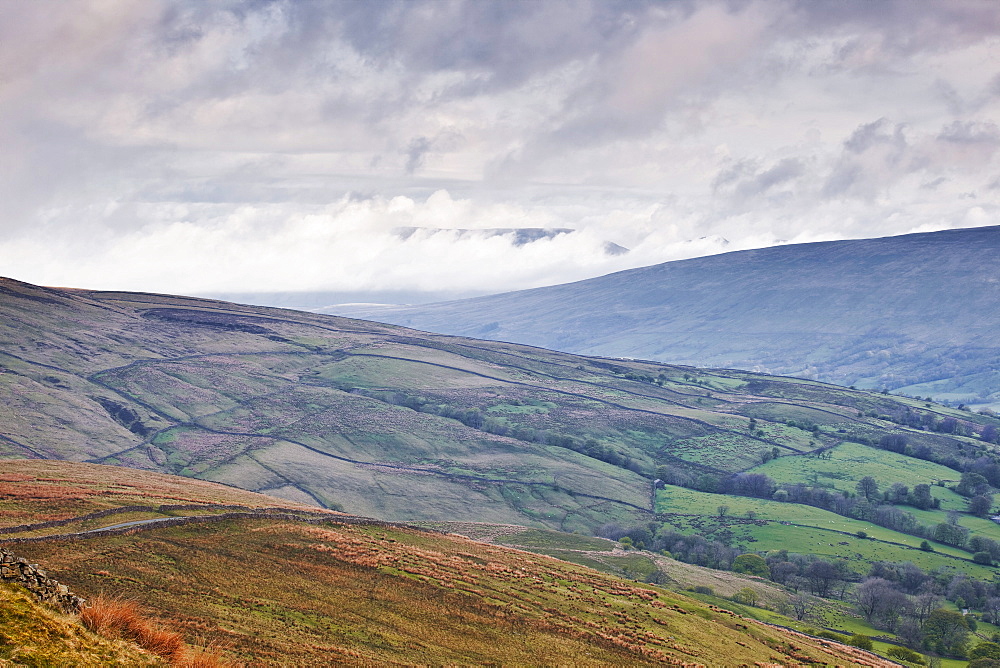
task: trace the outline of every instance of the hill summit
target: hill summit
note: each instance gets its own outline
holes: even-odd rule
[[[637,358],[805,377],[844,385],[895,390],[978,406],[1000,405],[1000,313],[995,306],[1000,302],[1000,226],[867,239],[787,245],[671,262],[562,285],[413,307],[341,308],[335,312],[436,332],[521,343],[581,354]]]

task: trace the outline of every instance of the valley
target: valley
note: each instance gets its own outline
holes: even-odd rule
[[[686,660],[651,635],[670,621],[634,622],[649,617],[640,592],[579,607],[577,578],[602,577],[626,587],[665,587],[690,605],[708,605],[707,620],[733,613],[846,642],[851,633],[874,637],[881,655],[912,639],[902,623],[859,614],[853,597],[873,576],[894,584],[908,607],[923,594],[902,584],[902,572],[934,589],[938,606],[970,605],[986,642],[992,631],[995,564],[1000,563],[1000,527],[990,519],[1000,468],[996,451],[1000,421],[994,414],[903,396],[730,369],[707,369],[628,359],[585,357],[527,346],[431,334],[373,322],[175,296],[43,288],[4,279],[0,301],[0,437],[3,539],[86,595],[123,591],[198,648],[217,642],[229,660],[275,662],[287,654],[307,666],[317,652],[341,652],[343,662],[485,662],[473,647],[495,644],[499,610],[514,611],[523,641],[502,649],[508,663],[551,649],[582,663],[615,663],[621,650],[633,661]],[[518,584],[475,566],[514,559],[505,546],[555,557],[560,562],[511,562],[556,598],[526,598]],[[225,587],[240,570],[283,573],[267,591]],[[622,617],[631,634],[604,642],[594,604]],[[449,636],[432,640],[419,609],[446,616]],[[744,554],[767,562],[764,579],[737,573]],[[388,635],[372,625],[384,607],[403,635]],[[729,666],[692,635],[702,664]],[[308,606],[297,593],[319,586],[324,591]],[[495,547],[436,532],[453,532],[493,542]],[[970,595],[964,582],[983,583]],[[86,570],[95,558],[108,566]]]

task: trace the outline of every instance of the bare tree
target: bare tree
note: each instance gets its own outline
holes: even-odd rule
[[[806,595],[799,594],[794,596],[789,599],[789,603],[794,613],[797,620],[801,621],[809,617],[813,607],[812,603]]]

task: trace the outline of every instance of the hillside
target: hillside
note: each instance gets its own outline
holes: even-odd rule
[[[995,306],[1000,302],[1000,226],[870,239],[780,246],[666,263],[568,284],[450,302],[410,307],[367,308],[333,307],[330,311],[437,332],[515,342],[581,354],[648,359],[707,367],[725,367],[812,378],[846,386],[898,390],[908,394],[973,405],[1000,407],[1000,313]]]
[[[165,662],[133,645],[119,640],[110,640],[89,632],[75,619],[58,613],[39,603],[23,589],[5,582],[0,582],[0,627],[3,631],[0,646],[0,666],[73,666],[95,668],[108,665],[134,667],[166,666]]]
[[[180,297],[43,288],[5,279],[0,286],[0,455],[11,458],[33,457],[115,464],[215,481],[304,503],[390,520],[482,521],[540,526],[588,533],[609,521],[630,525],[650,520],[656,509],[653,480],[682,481],[704,490],[776,457],[796,459],[849,442],[876,445],[889,434],[904,438],[911,453],[950,467],[952,478],[993,450],[1000,420],[921,401],[760,374],[582,357],[522,346],[435,335],[357,320]]]
[[[850,666],[889,666],[887,662],[852,648],[767,626],[655,586],[629,582],[562,561],[437,532],[373,522],[347,524],[342,518],[271,518],[262,516],[133,528],[124,533],[37,539],[5,546],[45,566],[48,573],[88,599],[102,594],[133,600],[161,627],[182,633],[190,644],[209,647],[227,661],[257,665],[421,665],[498,663],[516,665],[687,665],[736,666],[740,664],[814,662]],[[48,502],[37,493],[38,485],[61,488],[68,512],[81,512],[96,504],[111,508],[123,501],[102,478],[120,474],[105,468],[47,461],[44,472],[34,462],[4,461],[3,470],[21,480],[8,482],[0,504],[0,518],[11,504],[26,511],[46,512]],[[191,502],[214,503],[229,490],[194,484],[183,493]],[[150,485],[151,497],[137,500],[154,503],[165,476],[141,476],[132,487],[139,494]],[[3,633],[21,632],[22,620],[12,620]],[[175,490],[185,489],[185,481],[174,481]]]

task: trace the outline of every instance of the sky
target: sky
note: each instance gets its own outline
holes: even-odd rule
[[[45,285],[194,294],[332,292],[362,301],[404,292],[410,301],[504,291],[571,281],[660,262],[753,247],[999,224],[1000,184],[1000,4],[992,0],[680,1],[443,0],[303,1],[0,0],[0,275]]]

